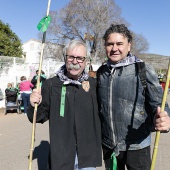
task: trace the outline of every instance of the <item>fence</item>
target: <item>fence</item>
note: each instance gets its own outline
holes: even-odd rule
[[[26,63],[26,60],[22,58],[12,57],[0,56],[0,89],[2,90],[3,96],[8,83],[12,83],[15,88],[16,84],[20,82],[20,78],[21,76],[25,76],[30,79],[36,74],[36,70],[38,69],[39,65],[39,63],[30,63],[32,62]],[[64,63],[62,62],[57,62],[56,59],[48,58],[43,60],[42,69],[45,73],[47,77],[47,78],[52,77],[54,76],[56,72]],[[93,69],[96,70],[100,66],[98,65],[93,65]],[[3,107],[2,101],[0,101],[0,108]],[[88,67],[87,65],[87,69],[88,71]]]
[[[14,86],[14,88],[19,81],[20,83],[20,78],[21,76],[25,76],[30,79],[34,76],[39,66],[39,63],[27,63],[26,64],[25,59],[21,58],[13,57],[0,56],[0,87],[2,91],[3,95],[8,83],[12,83]],[[42,69],[46,74],[47,78],[53,76],[58,68],[63,64],[65,63],[61,62],[58,62],[53,59],[50,58],[43,61]]]

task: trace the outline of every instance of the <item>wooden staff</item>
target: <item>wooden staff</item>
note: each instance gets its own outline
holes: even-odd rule
[[[31,145],[30,149],[29,160],[29,170],[33,169],[32,168],[32,161],[33,155],[34,145],[35,135],[36,121],[37,109],[38,105],[39,104],[35,103],[34,112],[33,120],[32,131]],[[39,91],[40,87],[40,78],[42,67],[43,55],[45,43],[46,34],[46,30],[43,34],[42,42],[41,53],[39,61],[38,76],[37,81],[37,85],[36,89],[38,89]],[[49,14],[49,12],[51,0],[49,0],[48,3],[47,11],[46,16],[50,15]]]
[[[166,83],[164,91],[162,103],[161,107],[161,111],[164,111],[166,101],[167,97],[168,90],[169,86],[170,76],[170,58],[169,60],[168,71],[167,76]],[[151,169],[149,170],[154,170],[156,159],[158,149],[158,145],[160,137],[160,131],[157,131],[156,134],[154,148],[152,158]]]

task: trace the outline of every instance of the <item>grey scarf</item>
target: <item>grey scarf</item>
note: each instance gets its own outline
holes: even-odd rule
[[[118,67],[125,66],[133,64],[137,62],[144,62],[142,60],[135,56],[131,54],[130,53],[127,57],[115,64],[112,64],[108,59],[107,64],[107,66],[110,67],[114,68]]]
[[[63,81],[65,85],[66,84],[74,84],[81,85],[82,82],[88,79],[89,76],[88,75],[85,71],[85,69],[82,74],[82,75],[78,80],[74,80],[70,79],[65,75],[66,71],[66,66],[64,63],[64,65],[60,67],[58,71],[57,70],[56,75],[59,77],[60,81]]]

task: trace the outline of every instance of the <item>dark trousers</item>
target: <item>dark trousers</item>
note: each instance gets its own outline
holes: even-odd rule
[[[24,107],[24,113],[27,113],[27,108],[30,104],[30,94],[24,93],[22,93],[21,96],[23,101]]]
[[[116,157],[117,159],[117,170],[125,170],[125,166],[126,166],[128,170],[150,170],[151,162],[150,150],[150,146],[147,147],[139,150],[132,150],[124,151],[120,151],[120,154]],[[103,147],[103,151],[104,159],[106,170],[108,170],[110,168],[111,162],[110,158],[112,153],[114,151],[104,146]]]

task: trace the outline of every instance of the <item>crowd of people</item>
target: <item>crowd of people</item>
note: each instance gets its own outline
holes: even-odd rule
[[[116,161],[117,170],[125,170],[125,166],[129,170],[150,170],[151,162],[150,148],[151,142],[151,132],[155,131],[168,132],[170,128],[170,110],[167,102],[164,111],[161,111],[161,106],[163,91],[153,67],[144,62],[136,56],[131,53],[131,49],[133,38],[131,31],[124,24],[111,24],[105,33],[103,37],[107,60],[97,71],[95,77],[90,77],[85,70],[90,54],[87,44],[81,40],[75,39],[67,43],[63,50],[65,60],[65,64],[56,72],[56,76],[45,80],[43,72],[42,80],[43,84],[41,89],[37,90],[35,84],[37,77],[36,75],[30,83],[23,75],[19,87],[23,101],[28,102],[25,105],[24,113],[26,113],[30,122],[33,122],[33,118],[35,103],[39,104],[38,105],[36,123],[43,123],[49,120],[50,145],[49,162],[49,169],[54,170],[93,170],[102,165],[102,151],[106,170],[113,170],[113,157]]]
[[[38,75],[38,70],[36,70],[36,74],[32,79],[28,78],[27,80],[26,76],[21,76],[20,81],[21,82],[17,83],[16,87],[13,87],[13,83],[9,83],[7,84],[7,88],[5,90],[5,97],[6,107],[11,106],[15,106],[20,102],[21,107],[23,107],[24,114],[27,115],[27,108],[30,104],[30,94],[31,94],[33,89],[36,88],[37,79]],[[46,79],[45,73],[42,71],[41,70],[40,81],[41,86],[42,84]],[[13,109],[11,108],[11,110],[15,110]]]

